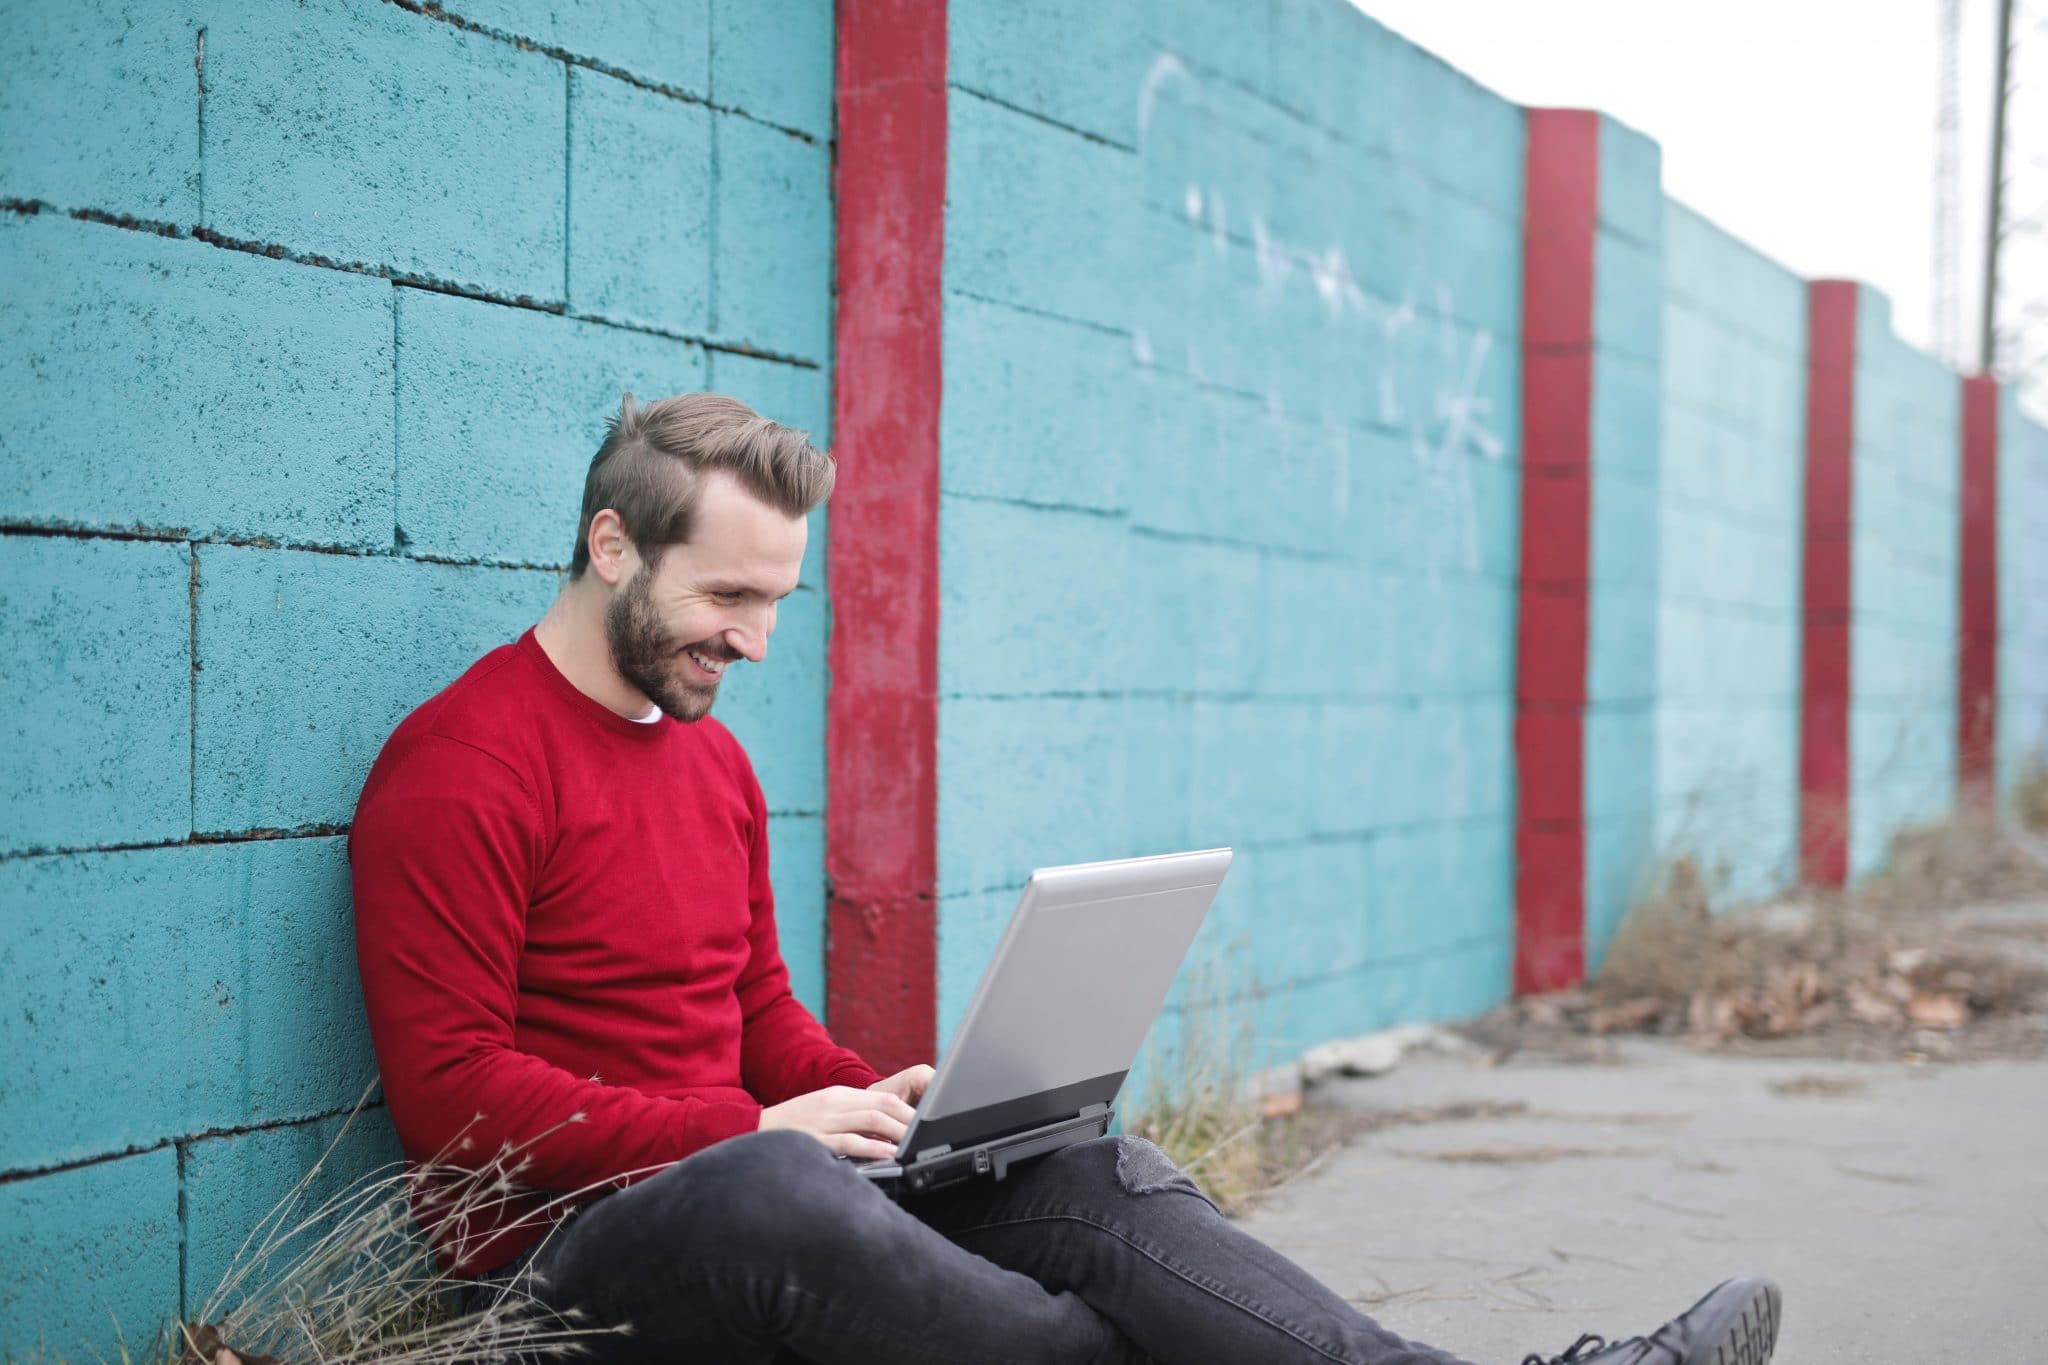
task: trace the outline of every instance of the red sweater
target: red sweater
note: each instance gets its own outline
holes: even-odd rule
[[[508,1144],[521,1148],[520,1194],[459,1227],[417,1196],[414,1208],[450,1266],[473,1275],[508,1261],[546,1230],[535,1214],[549,1194],[627,1183],[719,1140],[757,1129],[762,1106],[831,1085],[869,1086],[878,1075],[853,1052],[839,1047],[791,992],[773,921],[765,801],[744,751],[719,721],[635,723],[582,694],[554,667],[531,632],[493,651],[400,723],[368,775],[349,838],[359,970],[387,1105],[408,1160],[479,1166]]]

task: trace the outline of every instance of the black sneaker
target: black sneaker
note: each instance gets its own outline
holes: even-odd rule
[[[1564,1354],[1546,1359],[1530,1353],[1521,1365],[1768,1365],[1781,1321],[1781,1295],[1775,1283],[1761,1278],[1738,1278],[1723,1282],[1705,1295],[1693,1307],[1645,1336],[1611,1343],[1594,1334],[1582,1335]]]

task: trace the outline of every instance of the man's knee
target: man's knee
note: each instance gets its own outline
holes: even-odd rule
[[[1108,1194],[1137,1197],[1175,1191],[1205,1198],[1198,1187],[1154,1142],[1127,1134],[1096,1138],[1064,1148],[1046,1158],[1049,1176]]]
[[[778,1238],[844,1194],[847,1173],[823,1144],[808,1134],[791,1130],[767,1130],[729,1138],[694,1154],[649,1180],[647,1192],[660,1207],[659,1216],[676,1228],[688,1228],[696,1238],[723,1244],[753,1238]]]

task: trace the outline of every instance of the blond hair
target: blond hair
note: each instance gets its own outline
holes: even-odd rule
[[[571,578],[580,578],[589,561],[589,533],[595,514],[608,508],[616,512],[626,533],[651,569],[667,546],[688,541],[692,532],[705,472],[728,470],[747,491],[790,516],[804,516],[828,497],[836,477],[833,459],[813,447],[805,433],[764,418],[736,399],[716,393],[688,393],[639,406],[629,391],[623,395],[619,415],[607,419],[608,431],[587,472],[579,529],[571,563]]]

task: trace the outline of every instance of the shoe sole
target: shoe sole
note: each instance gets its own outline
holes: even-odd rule
[[[1701,1306],[1718,1297],[1726,1300],[1712,1309],[1700,1324],[1699,1344],[1685,1356],[1684,1365],[1767,1365],[1773,1352],[1781,1321],[1781,1296],[1776,1284],[1764,1279],[1741,1279],[1728,1282],[1711,1292]]]

